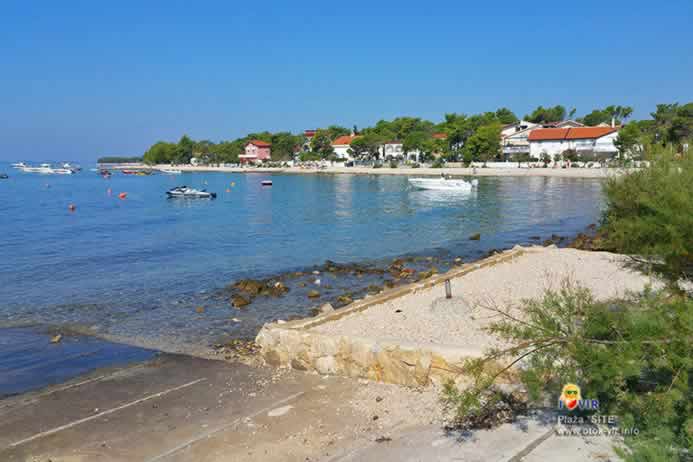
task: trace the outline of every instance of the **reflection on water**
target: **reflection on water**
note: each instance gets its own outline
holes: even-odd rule
[[[109,181],[89,172],[62,178],[18,174],[0,184],[0,213],[3,217],[0,241],[0,286],[4,287],[0,307],[0,324],[29,321],[74,322],[112,333],[147,336],[166,335],[188,336],[203,341],[217,334],[255,328],[259,323],[292,313],[307,314],[306,296],[290,293],[281,299],[258,303],[242,313],[231,313],[225,300],[201,316],[193,308],[215,304],[209,295],[238,278],[265,276],[311,267],[328,259],[340,262],[382,262],[403,254],[477,257],[492,248],[508,247],[536,235],[575,234],[598,219],[602,202],[600,180],[530,177],[480,178],[479,188],[470,193],[411,189],[403,176],[220,174],[204,173],[170,176],[133,177],[116,174]],[[217,200],[168,200],[164,191],[181,184],[218,193]],[[233,314],[243,318],[240,325],[228,322]],[[481,241],[469,241],[470,234],[482,233]],[[263,179],[273,179],[273,187],[261,186]],[[72,202],[78,207],[73,214],[66,207]],[[128,192],[126,200],[116,198],[119,192]]]

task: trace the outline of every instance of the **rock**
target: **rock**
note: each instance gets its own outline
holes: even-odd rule
[[[57,334],[51,338],[50,343],[56,344],[61,342],[63,335],[61,334]]]
[[[262,293],[276,297],[280,297],[290,290],[286,285],[285,286],[282,282],[278,281],[266,288]]]
[[[307,284],[304,282],[299,282],[298,285],[300,287],[306,287]]]
[[[405,263],[403,259],[399,258],[393,261],[388,268],[388,270],[392,271],[393,270],[401,271],[404,267]]]
[[[385,282],[384,280],[384,287],[389,288],[393,288],[396,286],[395,281],[390,280],[386,280]]]
[[[533,236],[530,236],[529,239],[532,240],[537,241],[541,240],[541,237],[537,235]]]
[[[593,224],[588,225],[587,228],[589,230],[596,230],[597,225],[593,223]]]
[[[377,294],[381,292],[382,290],[383,289],[379,286],[375,285],[369,285],[367,288],[367,292],[370,294]]]
[[[377,443],[389,442],[393,440],[389,437],[381,436],[375,439],[376,444]]]
[[[238,294],[236,294],[231,297],[231,302],[233,306],[237,308],[241,308],[246,306],[250,304],[250,300]]]
[[[334,311],[334,307],[329,303],[324,303],[326,304],[321,305],[319,309],[319,312],[322,314],[329,313]]]
[[[547,239],[541,244],[545,247],[547,247],[555,244],[553,240],[549,239]]]
[[[246,280],[241,280],[234,284],[234,287],[252,296],[258,295],[265,287],[265,283],[257,280],[245,279]]]
[[[350,295],[346,294],[343,294],[337,298],[337,300],[340,304],[347,305],[352,303],[353,301]]]
[[[479,234],[481,233],[475,233],[469,237],[469,240],[480,240],[481,235]]]
[[[432,266],[429,271],[431,275],[436,274],[440,271],[436,268],[438,267]]]
[[[457,264],[459,264],[463,263],[463,259],[461,257],[457,257],[454,259],[454,263]]]
[[[307,295],[310,298],[316,298],[320,297],[320,293],[316,290],[310,290]]]
[[[556,234],[552,234],[551,239],[555,242],[559,242],[564,240],[566,238],[564,237]]]
[[[384,399],[380,396],[377,396],[375,399],[376,402],[380,402]]]
[[[195,311],[200,314],[205,312],[205,311],[204,307],[200,306],[196,307]]]

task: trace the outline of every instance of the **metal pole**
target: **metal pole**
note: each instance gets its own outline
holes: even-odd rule
[[[451,285],[450,281],[451,280],[447,279],[445,281],[445,287],[446,299],[448,299],[452,298]]]

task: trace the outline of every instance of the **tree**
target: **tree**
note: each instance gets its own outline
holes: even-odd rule
[[[333,140],[340,136],[348,135],[351,134],[350,130],[344,127],[335,125],[331,125],[324,130],[326,131],[331,141],[332,140]]]
[[[176,164],[188,164],[193,156],[193,148],[194,144],[193,140],[186,135],[183,135],[176,146],[175,152],[173,156],[172,162]]]
[[[650,161],[650,167],[630,173],[622,178],[608,180],[605,190],[607,208],[604,217],[605,228],[610,245],[624,253],[651,259],[655,269],[674,281],[681,277],[693,278],[693,157],[685,156],[678,160],[673,159],[673,155],[660,147],[651,146],[646,149],[646,156]]]
[[[579,160],[579,156],[577,151],[574,149],[570,148],[565,150],[561,153],[562,158],[571,162],[576,162]]]
[[[610,124],[614,120],[616,124],[620,124],[631,115],[633,111],[632,107],[612,105],[602,109],[595,109],[580,120],[587,126],[596,126],[603,123]]]
[[[214,146],[212,155],[215,161],[221,163],[239,163],[239,155],[244,153],[245,143],[245,139],[239,139],[234,141],[223,141]]]
[[[501,125],[498,122],[493,124],[482,126],[468,139],[464,146],[464,156],[466,161],[481,161],[485,163],[498,157],[501,151],[500,140]]]
[[[557,105],[553,107],[549,107],[545,108],[542,106],[537,107],[531,114],[525,116],[525,120],[534,123],[539,123],[556,122],[564,120],[566,115],[566,110],[564,106],[561,105]]]
[[[505,125],[514,123],[518,122],[518,117],[509,109],[504,107],[498,109],[495,114],[496,117],[500,123]]]
[[[315,134],[311,141],[311,151],[319,155],[323,159],[327,159],[330,155],[334,154],[334,150],[332,146],[332,141],[335,139],[331,137],[329,129],[318,129]]]
[[[272,135],[271,140],[272,145],[271,152],[271,156],[273,160],[288,160],[292,159],[297,147],[301,145],[301,137],[293,135],[289,132],[280,132]]]
[[[367,133],[356,138],[352,142],[350,148],[354,157],[363,159],[378,160],[380,157],[380,149],[382,145],[386,140],[381,136],[371,132],[372,133]]]
[[[145,153],[143,157],[144,162],[150,165],[171,163],[175,157],[177,149],[177,145],[173,143],[159,141],[149,148]]]
[[[642,133],[637,123],[630,122],[632,123],[627,124],[620,130],[619,130],[617,138],[614,143],[618,150],[621,158],[625,158],[627,156],[636,157],[639,153],[639,148],[642,143],[641,136],[642,138]]]

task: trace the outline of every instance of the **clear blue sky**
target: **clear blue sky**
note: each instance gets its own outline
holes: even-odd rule
[[[232,139],[253,131],[300,130],[333,124],[367,126],[380,119],[409,114],[439,121],[446,112],[475,113],[507,106],[521,116],[540,104],[576,107],[579,115],[609,104],[632,104],[637,118],[647,117],[657,103],[693,100],[693,40],[690,35],[693,6],[692,0],[571,1],[366,1],[333,2],[303,1],[25,1],[4,0],[0,9],[0,160],[93,159],[102,155],[139,155],[155,140],[177,140],[184,132],[197,139]]]

